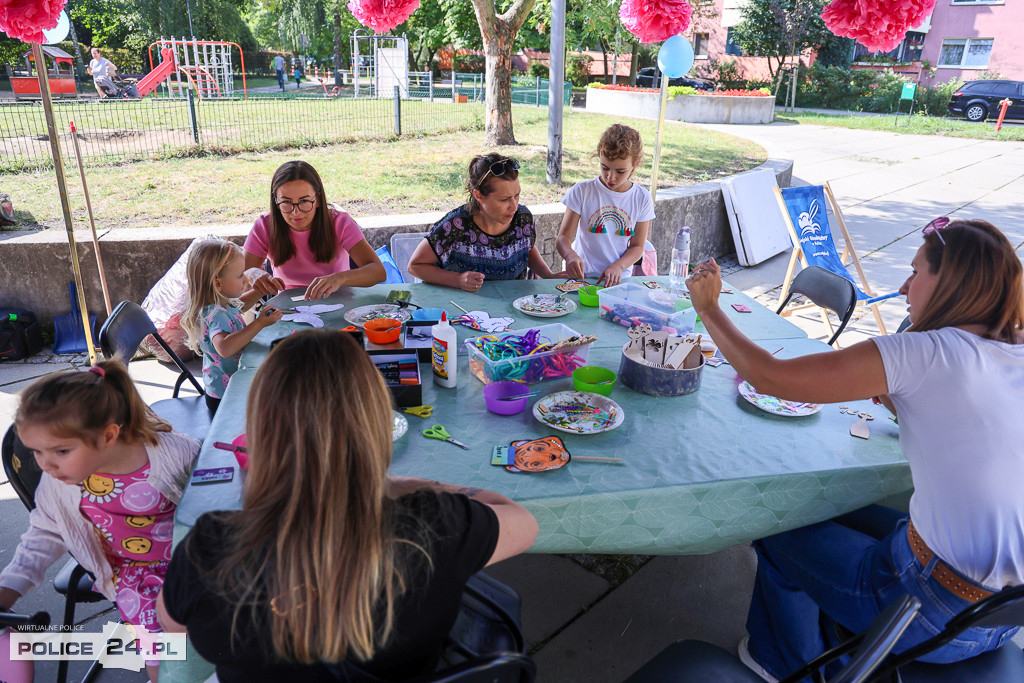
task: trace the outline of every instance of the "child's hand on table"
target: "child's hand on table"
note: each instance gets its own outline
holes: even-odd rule
[[[612,287],[619,284],[622,278],[622,273],[621,269],[612,265],[607,268],[601,275],[597,282],[597,284],[607,287]]]
[[[279,321],[283,317],[284,312],[278,309],[269,306],[262,308],[254,322],[264,328],[269,326]]]

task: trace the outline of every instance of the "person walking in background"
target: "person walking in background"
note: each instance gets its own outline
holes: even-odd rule
[[[273,61],[279,86],[282,91],[285,90],[285,60],[281,55],[277,55]]]
[[[116,87],[111,79],[116,72],[118,68],[111,62],[103,56],[98,48],[94,47],[91,51],[93,58],[90,62],[88,68],[88,73],[94,77],[94,86],[100,97],[106,97],[109,92],[116,92]]]

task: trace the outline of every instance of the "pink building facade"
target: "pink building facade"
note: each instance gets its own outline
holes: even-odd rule
[[[923,82],[946,82],[954,79],[975,80],[985,71],[994,72],[1006,79],[1024,80],[1024,4],[1019,0],[937,0],[924,40],[921,58],[937,69],[930,79],[923,77]]]

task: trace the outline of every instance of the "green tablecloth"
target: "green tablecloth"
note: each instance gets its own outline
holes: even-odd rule
[[[539,521],[540,535],[531,552],[641,553],[646,554],[707,553],[835,516],[911,488],[910,472],[898,446],[898,429],[885,410],[866,401],[849,403],[849,408],[874,414],[869,441],[852,437],[848,430],[854,419],[832,404],[809,417],[779,417],[758,410],[738,395],[736,374],[730,365],[704,368],[701,388],[692,395],[669,398],[646,396],[618,383],[610,396],[625,410],[625,421],[614,431],[593,435],[559,434],[572,454],[622,457],[624,465],[572,462],[558,471],[517,475],[489,464],[493,446],[556,433],[535,420],[529,407],[520,415],[501,417],[485,411],[481,382],[470,374],[465,354],[459,356],[459,380],[456,389],[439,388],[429,380],[429,365],[424,365],[423,402],[434,406],[434,414],[425,420],[408,414],[409,432],[395,443],[392,472],[495,490],[525,505]],[[515,329],[559,321],[581,333],[598,334],[588,363],[618,370],[627,329],[598,318],[596,308],[585,308],[553,320],[527,317],[513,309],[510,302],[525,293],[553,291],[551,281],[488,282],[478,295],[423,284],[398,286],[412,291],[412,302],[456,311],[449,300],[469,309],[516,317]],[[279,323],[261,332],[243,353],[242,368],[233,376],[199,457],[197,469],[235,465],[233,454],[212,447],[213,441],[230,441],[244,431],[244,411],[249,385],[272,340],[309,326]],[[722,295],[722,306],[736,323],[761,345],[785,358],[825,351],[829,348],[740,293]],[[208,510],[240,508],[241,475],[231,482],[187,488],[176,515],[175,542],[183,537],[199,515]],[[338,293],[324,301],[346,303],[345,309],[322,316],[328,326],[344,327],[343,312],[361,305],[380,302],[394,286],[384,285]],[[469,451],[421,435],[422,429],[441,422]],[[543,394],[572,388],[569,378],[532,385]],[[458,325],[460,342],[481,333]],[[733,311],[731,303],[746,303],[753,311],[747,315]],[[299,305],[283,294],[274,303],[284,307]],[[183,671],[164,680],[188,680]]]

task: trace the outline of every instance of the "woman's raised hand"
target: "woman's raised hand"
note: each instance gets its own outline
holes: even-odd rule
[[[281,278],[276,278],[259,268],[252,268],[245,272],[251,278],[251,288],[261,297],[267,295],[274,296],[285,289],[285,284]]]
[[[468,292],[475,292],[479,290],[485,279],[483,274],[475,271],[467,271],[460,274],[458,280],[458,284],[461,289]]]
[[[713,258],[696,267],[686,281],[692,304],[699,314],[704,309],[717,306],[722,284],[720,268]]]

